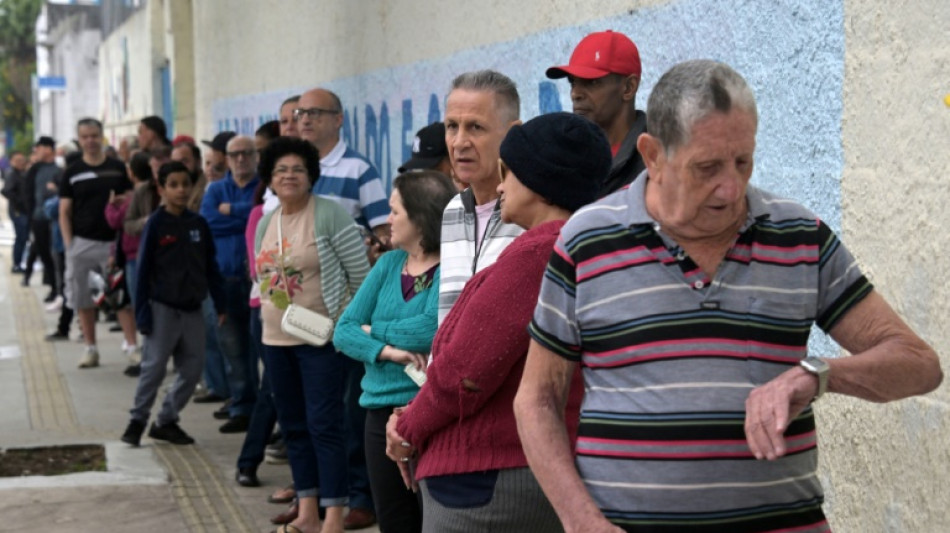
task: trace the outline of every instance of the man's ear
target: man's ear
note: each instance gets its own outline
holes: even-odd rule
[[[630,75],[623,79],[623,88],[622,97],[624,101],[634,101],[639,85],[639,77],[636,75]]]
[[[642,133],[637,140],[637,148],[650,175],[654,176],[659,168],[664,154],[663,148],[658,139],[647,133]]]

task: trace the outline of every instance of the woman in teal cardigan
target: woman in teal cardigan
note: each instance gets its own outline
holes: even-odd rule
[[[364,439],[367,466],[380,529],[387,532],[421,532],[421,511],[416,496],[404,486],[398,466],[386,457],[385,426],[395,407],[407,405],[420,388],[405,372],[408,365],[424,371],[437,325],[441,217],[445,207],[456,192],[451,179],[437,171],[415,171],[396,177],[390,203],[391,244],[395,249],[382,255],[341,317],[335,330],[333,344],[343,353],[364,363],[366,367],[360,403],[367,411]]]

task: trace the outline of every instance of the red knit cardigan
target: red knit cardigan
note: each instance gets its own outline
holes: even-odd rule
[[[468,283],[437,333],[433,343],[433,361],[427,371],[427,382],[399,419],[397,432],[420,451],[415,478],[528,466],[517,431],[513,408],[513,401],[522,376],[530,339],[527,329],[536,305],[545,269],[563,221],[551,221],[531,229],[512,242],[493,265],[476,274]],[[581,372],[577,371],[573,377],[566,415],[571,443],[576,435],[579,407],[583,392]],[[478,390],[463,385],[463,379],[473,383]]]

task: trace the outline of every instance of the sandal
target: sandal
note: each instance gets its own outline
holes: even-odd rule
[[[269,496],[267,500],[269,503],[276,504],[284,504],[292,502],[296,495],[293,484],[287,485],[287,487],[280,489]]]
[[[303,533],[300,529],[295,526],[291,524],[284,524],[275,531],[275,533]]]

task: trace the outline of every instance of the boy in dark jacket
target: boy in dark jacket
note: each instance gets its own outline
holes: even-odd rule
[[[188,402],[200,378],[204,363],[205,332],[201,306],[209,291],[217,309],[219,321],[223,321],[225,304],[222,278],[215,260],[215,250],[209,227],[204,219],[186,208],[193,184],[191,175],[181,162],[163,164],[158,173],[159,192],[165,202],[148,220],[144,228],[139,252],[135,304],[136,322],[139,330],[145,337],[141,371],[129,423],[120,440],[138,447],[158,391],[165,376],[169,354],[173,357],[178,375],[149,431],[149,437],[177,444],[190,444],[195,441],[178,426],[178,413]]]

